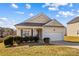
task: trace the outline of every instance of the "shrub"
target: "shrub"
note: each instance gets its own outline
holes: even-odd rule
[[[29,39],[30,42],[33,42],[34,41],[34,37],[30,36]]]
[[[50,39],[51,38],[44,38],[44,42],[47,43],[49,43]]]
[[[22,41],[23,38],[19,36],[16,36],[12,39],[14,39],[14,43],[15,41],[19,46],[20,42],[21,44],[23,40]]]
[[[6,38],[5,36],[4,45],[7,47],[13,46],[13,37],[11,36],[7,36]]]
[[[39,38],[38,37],[34,37],[30,36],[29,39],[30,42],[38,42]]]
[[[34,42],[38,42],[39,38],[40,37],[34,37],[33,41],[34,39]]]
[[[29,37],[25,37],[24,36],[23,41],[28,42],[29,41]]]

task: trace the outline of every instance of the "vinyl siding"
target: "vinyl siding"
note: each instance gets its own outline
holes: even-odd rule
[[[76,33],[79,31],[79,22],[71,24],[69,24],[67,26],[67,36],[79,36],[79,34]]]
[[[63,27],[44,27],[43,30],[43,38],[47,38],[46,37],[50,38],[50,43],[52,43],[52,41],[60,41],[64,40],[65,30],[65,28]]]

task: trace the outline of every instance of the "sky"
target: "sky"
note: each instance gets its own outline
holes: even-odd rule
[[[74,18],[78,16],[79,16],[79,3],[0,3],[0,27],[4,27],[11,28],[15,29],[15,26],[14,25],[22,22],[28,19],[29,18],[34,16],[42,12],[43,13],[45,14],[52,19],[56,19],[57,20],[65,26],[67,26],[67,22],[68,22]]]

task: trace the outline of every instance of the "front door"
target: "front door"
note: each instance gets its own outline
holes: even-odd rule
[[[37,29],[37,37],[41,38],[42,40],[42,29]]]

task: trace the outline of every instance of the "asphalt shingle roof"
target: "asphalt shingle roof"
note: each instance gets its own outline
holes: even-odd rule
[[[45,14],[42,13],[35,16],[31,18],[28,19],[29,19],[23,22],[15,25],[15,26],[44,26],[45,25],[45,26],[63,26],[64,27],[61,23],[59,23],[57,20],[51,19],[47,16]],[[37,20],[40,20],[41,21],[41,23],[39,22]],[[45,22],[42,22],[44,20]],[[45,25],[46,23],[47,25]],[[43,19],[43,20],[42,19]],[[36,21],[35,21],[36,20]],[[46,20],[46,21],[45,20]],[[32,22],[33,21],[33,22]],[[35,21],[35,22],[34,21]],[[53,23],[53,24],[52,24]]]
[[[67,24],[71,24],[74,23],[79,22],[79,16],[77,17],[76,17],[67,23]]]
[[[24,22],[22,23],[17,24],[14,26],[19,26],[17,25],[24,26],[41,26],[45,24],[46,23],[32,23],[28,22]]]

